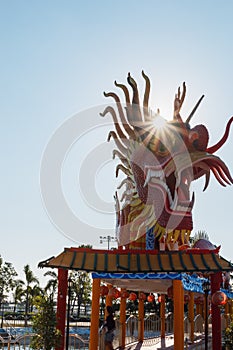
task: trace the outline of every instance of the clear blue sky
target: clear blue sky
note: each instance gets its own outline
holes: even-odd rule
[[[77,227],[77,244],[70,240],[53,225],[47,214],[42,201],[39,182],[41,161],[45,147],[56,129],[68,118],[91,107],[96,110],[107,101],[101,92],[114,89],[114,80],[124,83],[129,70],[138,83],[143,85],[141,74],[142,68],[150,76],[152,84],[151,109],[160,108],[161,112],[167,119],[171,119],[174,95],[179,85],[185,80],[187,87],[187,95],[181,114],[187,115],[201,95],[206,94],[193,122],[205,124],[209,128],[211,145],[218,141],[223,134],[227,121],[233,114],[233,46],[232,1],[156,1],[72,1],[0,1],[0,38],[1,52],[0,59],[1,171],[1,246],[0,253],[4,260],[12,262],[21,277],[24,264],[29,264],[39,278],[45,272],[37,269],[38,262],[61,252],[63,248],[88,243],[98,248],[100,231],[83,232],[82,227]],[[210,187],[202,194],[203,180],[198,181],[194,186],[196,201],[193,214],[194,230],[206,230],[214,244],[222,245],[221,255],[232,260],[232,187],[222,188],[212,176]],[[115,224],[113,215],[108,217],[109,222],[106,227],[105,216],[96,212],[92,214],[80,200],[77,188],[68,185],[78,180],[76,165],[85,153],[85,139],[84,144],[75,148],[67,158],[67,163],[64,167],[64,189],[75,212],[76,198],[83,216],[95,226],[106,229],[106,235]],[[115,185],[109,176],[109,185],[102,179],[96,175],[96,190],[103,200],[111,203]],[[218,154],[226,163],[233,174],[233,132],[230,138]],[[106,140],[107,134],[97,135],[96,138]],[[93,120],[99,120],[98,112],[93,115]]]

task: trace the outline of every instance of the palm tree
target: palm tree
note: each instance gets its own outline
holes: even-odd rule
[[[52,271],[47,271],[44,275],[45,277],[50,275],[51,279],[49,279],[45,287],[45,292],[49,294],[53,299],[56,292],[58,284],[58,276],[56,272],[51,270]]]
[[[16,308],[18,303],[22,301],[22,297],[24,296],[24,291],[23,287],[24,283],[22,280],[16,280],[15,283],[15,287],[13,291],[13,298],[14,306],[13,311],[15,315],[16,311]]]
[[[32,290],[31,285],[34,284],[39,285],[39,281],[34,275],[28,264],[24,266],[24,270],[26,282],[25,297],[25,328],[27,325],[27,321],[29,308],[30,294]]]
[[[44,293],[43,289],[40,286],[36,284],[31,287],[30,286],[29,301],[29,311],[32,312],[33,312],[33,309],[35,298],[39,296],[42,296]]]
[[[90,305],[91,285],[91,281],[90,274],[86,272],[80,271],[76,271],[72,273],[71,272],[71,277],[73,284],[72,283],[73,304],[73,308],[72,306],[73,310],[76,302],[77,302],[77,315],[79,318],[81,310],[81,306],[84,306],[85,310],[85,314],[86,312],[87,305]]]

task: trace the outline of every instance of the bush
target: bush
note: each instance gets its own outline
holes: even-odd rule
[[[61,332],[56,329],[56,315],[54,309],[54,303],[51,297],[44,296],[40,296],[36,298],[35,302],[38,312],[32,319],[32,327],[35,334],[30,344],[33,349],[39,349],[50,350],[53,348],[59,347],[61,340]]]
[[[224,344],[227,349],[233,349],[233,320],[231,320],[231,322],[229,326],[225,329],[223,339],[224,337]]]

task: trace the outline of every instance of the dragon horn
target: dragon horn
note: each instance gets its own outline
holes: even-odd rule
[[[229,135],[230,128],[231,124],[233,121],[233,115],[228,122],[226,128],[225,132],[223,136],[219,142],[213,146],[206,149],[206,153],[207,152],[211,154],[215,153],[226,141]]]
[[[190,114],[186,120],[187,125],[188,124],[195,113],[201,102],[204,97],[204,95],[202,95],[200,99],[199,99],[197,103]]]

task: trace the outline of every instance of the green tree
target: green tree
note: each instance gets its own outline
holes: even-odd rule
[[[91,291],[92,287],[91,282],[91,278],[89,273],[81,271],[76,272],[72,271],[70,275],[71,280],[72,278],[71,297],[71,314],[73,313],[75,305],[77,304],[77,316],[80,317],[81,307],[82,305],[85,309],[85,313],[86,315],[87,306],[91,304]],[[83,244],[78,247],[81,248],[87,248],[91,249],[92,245],[87,244],[87,245]]]
[[[231,320],[231,322],[229,326],[225,329],[223,336],[224,341],[226,349],[233,349],[233,320]]]
[[[54,302],[51,296],[42,295],[35,298],[34,303],[36,307],[38,312],[33,316],[32,323],[32,327],[35,334],[32,339],[30,346],[34,349],[38,349],[49,350],[60,346],[61,338],[61,332],[56,329],[56,315],[54,309]]]
[[[79,245],[78,248],[88,248],[92,249],[92,245],[86,244],[87,245],[83,244],[81,245]]]
[[[2,257],[0,255],[0,309],[2,309],[2,304],[7,298],[9,292],[14,289],[15,283],[15,278],[17,275],[17,274],[14,268],[11,263],[7,262],[4,262]],[[3,315],[2,317],[2,325],[3,323]]]
[[[71,294],[72,296],[72,307],[71,314],[74,307],[76,303],[77,305],[77,315],[79,318],[80,314],[82,305],[85,309],[85,314],[86,312],[87,305],[90,305],[91,299],[91,281],[90,274],[86,272],[80,271],[76,271],[78,272],[72,272],[70,276],[72,280]]]
[[[52,270],[45,272],[44,275],[45,277],[50,275],[51,279],[49,279],[45,287],[45,292],[52,296],[53,299],[57,290],[58,282],[58,277],[56,272]]]
[[[30,297],[32,293],[32,284],[40,285],[38,280],[34,275],[28,264],[24,266],[24,270],[26,282],[25,297],[25,328],[27,325],[27,321],[31,298]]]
[[[33,312],[33,309],[35,297],[42,295],[45,292],[42,289],[39,285],[36,284],[31,287],[29,287],[29,312]]]
[[[13,308],[14,313],[16,312],[16,308],[18,303],[21,302],[24,295],[24,291],[23,287],[24,283],[22,280],[16,280],[15,282],[15,286],[13,290],[13,296],[14,310]]]

